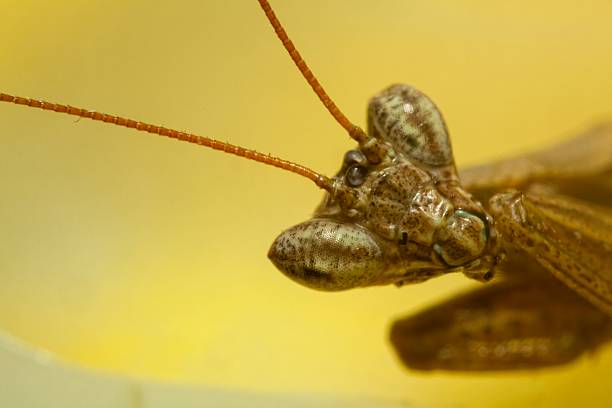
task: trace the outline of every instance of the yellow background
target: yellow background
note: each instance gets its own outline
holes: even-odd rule
[[[71,362],[110,371],[166,380],[262,390],[305,391],[372,396],[430,406],[567,406],[611,404],[612,351],[610,347],[571,366],[534,373],[474,374],[421,374],[401,369],[386,341],[391,318],[407,314],[471,285],[463,276],[450,276],[408,288],[385,287],[331,294],[307,290],[282,277],[265,257],[270,243],[281,230],[307,218],[322,195],[309,181],[257,164],[188,145],[105,125],[4,104],[0,108],[0,327]],[[287,30],[328,91],[349,117],[363,126],[368,98],[394,81],[414,84],[434,99],[446,116],[458,165],[472,164],[543,146],[612,116],[612,3],[606,0],[589,2],[532,1],[275,1],[273,5]],[[329,175],[335,172],[345,151],[354,145],[317,101],[288,58],[255,1],[179,1],[161,5],[148,1],[60,1],[1,0],[0,85],[3,92],[67,103],[212,136],[299,162]]]

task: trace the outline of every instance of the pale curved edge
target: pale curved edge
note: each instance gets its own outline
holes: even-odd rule
[[[364,408],[368,407],[397,408],[405,406],[399,403],[384,402],[359,398],[343,398],[321,395],[278,393],[259,393],[240,390],[224,389],[202,386],[179,385],[142,380],[125,376],[105,374],[64,363],[55,358],[51,354],[39,351],[8,334],[0,330],[0,407],[23,408],[51,407],[72,408],[100,408],[104,407],[121,408],[150,408],[199,407],[232,408],[247,407],[252,408],[267,407],[331,407]]]
[[[612,121],[605,121],[589,128],[577,135],[545,148],[484,164],[459,168],[459,175],[464,187],[473,193],[482,190],[498,190],[506,188],[521,188],[534,182],[543,182],[554,183],[564,180],[572,180],[577,182],[581,180],[608,173],[612,170]]]

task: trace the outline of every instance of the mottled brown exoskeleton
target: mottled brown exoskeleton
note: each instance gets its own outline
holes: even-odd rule
[[[455,166],[448,131],[439,110],[427,96],[408,85],[393,85],[371,99],[369,104],[367,133],[351,123],[331,101],[297,52],[265,0],[259,2],[294,61],[328,110],[359,145],[345,154],[339,172],[331,179],[296,164],[215,140],[83,109],[2,94],[0,100],[104,121],[203,145],[289,170],[310,178],[327,193],[312,218],[285,231],[275,240],[269,252],[270,259],[288,277],[310,288],[331,291],[378,285],[418,283],[451,272],[459,272],[488,285],[393,324],[390,338],[400,357],[410,368],[423,369],[480,370],[535,368],[567,362],[607,341],[612,335],[612,125],[601,125],[566,143],[548,150],[459,172]]]
[[[368,112],[368,137],[357,148],[346,153],[340,170],[333,179],[333,190],[327,193],[312,218],[285,231],[274,242],[268,256],[281,271],[300,284],[322,290],[336,290],[375,285],[417,283],[449,272],[463,272],[466,276],[486,283],[501,275],[483,288],[393,324],[390,338],[402,359],[410,368],[472,370],[513,369],[545,366],[566,362],[608,340],[612,334],[612,221],[608,210],[612,197],[612,125],[600,126],[573,140],[549,150],[467,170],[459,175],[455,168],[446,126],[439,111],[425,95],[406,85],[393,85],[370,100]]]

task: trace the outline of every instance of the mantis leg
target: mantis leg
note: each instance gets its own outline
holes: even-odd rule
[[[580,201],[559,195],[527,194],[516,191],[496,194],[490,201],[490,210],[495,220],[495,227],[501,238],[502,248],[510,258],[514,256],[528,256],[571,289],[598,308],[612,315],[612,212],[608,209],[587,205]]]
[[[553,278],[540,275],[535,279],[506,279],[457,297],[407,318],[394,322],[390,335],[391,341],[401,361],[411,369],[427,370],[485,371],[500,370],[534,369],[568,363],[612,338],[612,319]],[[526,274],[533,275],[530,271],[522,271]]]

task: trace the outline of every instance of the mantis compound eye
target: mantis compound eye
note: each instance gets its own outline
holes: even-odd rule
[[[385,258],[381,249],[371,234],[366,229],[354,224],[337,222],[330,219],[313,219],[297,225],[285,231],[275,240],[270,249],[268,256],[279,270],[293,280],[303,285],[320,290],[335,291],[370,285],[379,277],[386,267]]]
[[[345,177],[347,184],[351,187],[357,187],[361,186],[364,182],[366,178],[367,174],[367,168],[361,165],[357,164],[353,164],[348,168],[346,172]]]
[[[437,232],[436,238],[436,242],[433,247],[434,251],[450,266],[458,266],[463,264],[480,256],[485,249],[488,238],[488,227],[484,220],[478,216],[467,211],[457,210],[448,220],[446,226]]]

